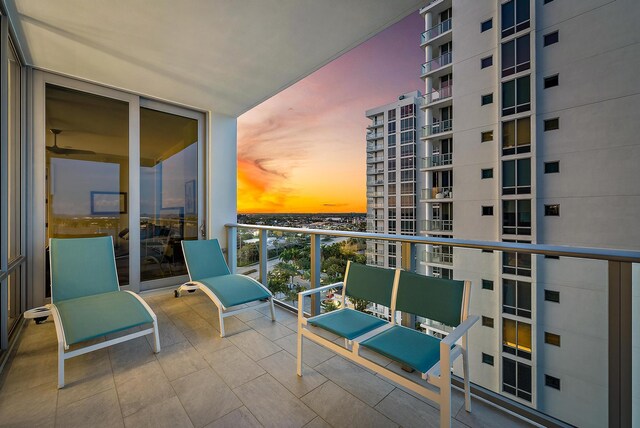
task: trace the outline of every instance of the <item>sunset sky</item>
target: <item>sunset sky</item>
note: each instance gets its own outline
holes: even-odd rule
[[[416,12],[238,118],[238,213],[304,213],[327,212],[366,212],[366,128],[368,121],[365,116],[366,110],[394,101],[400,94],[416,90],[424,91],[424,85],[419,77],[420,65],[424,60],[424,54],[419,45],[419,38],[425,22]]]

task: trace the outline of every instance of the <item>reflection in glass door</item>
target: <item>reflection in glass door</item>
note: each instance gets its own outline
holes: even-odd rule
[[[48,84],[46,88],[46,125],[47,129],[46,146],[46,233],[48,247],[48,238],[70,238],[100,236],[109,236],[113,238],[120,286],[129,284],[129,217],[128,212],[129,172],[129,106],[126,102]]]
[[[199,188],[198,169],[199,148],[198,144],[199,128],[198,120],[148,108],[140,108],[140,115],[140,267],[141,281],[147,281],[181,276],[187,273],[181,246],[181,240],[198,239],[198,194]]]

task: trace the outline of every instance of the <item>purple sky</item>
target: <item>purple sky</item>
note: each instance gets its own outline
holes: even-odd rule
[[[242,213],[261,212],[361,212],[366,211],[365,136],[368,121],[364,115],[366,110],[394,101],[400,94],[416,90],[424,91],[424,83],[419,77],[424,54],[418,43],[425,22],[416,12],[330,63],[321,69],[241,116],[238,121],[238,211]]]

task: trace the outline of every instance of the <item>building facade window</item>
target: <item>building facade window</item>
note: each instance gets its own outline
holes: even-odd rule
[[[560,303],[560,295],[559,291],[557,291],[545,289],[544,291],[545,301],[553,302],[556,303]]]
[[[411,117],[407,118],[401,119],[401,132],[415,128],[415,119],[414,117]]]
[[[408,104],[410,105],[403,106],[400,108],[401,112],[401,119],[406,117],[413,116],[415,112],[415,109],[414,104]]]
[[[531,282],[503,279],[503,304],[502,308],[503,312],[509,314],[527,318],[531,318],[532,303],[531,288]]]
[[[523,159],[518,159],[502,161],[502,195],[527,194],[531,193],[531,158],[525,158]]]
[[[559,42],[559,33],[558,31],[554,31],[543,36],[543,46],[545,47]]]
[[[395,147],[396,143],[396,136],[395,134],[393,135],[389,135],[388,138],[388,147]]]
[[[531,366],[521,362],[515,361],[507,357],[503,357],[503,391],[529,402],[532,400],[532,373]]]
[[[530,69],[530,35],[527,34],[502,44],[501,53],[502,77],[505,77]]]
[[[481,105],[485,105],[493,103],[493,93],[489,94],[486,94],[481,96]]]
[[[546,205],[545,203],[544,208],[544,215],[547,216],[559,216],[559,204],[552,204]]]
[[[544,83],[544,89],[546,89],[560,85],[559,84],[559,75],[557,74],[555,75],[549,76],[544,78],[543,85]]]
[[[488,179],[493,178],[493,168],[489,168],[485,169],[482,169],[481,172],[481,178],[484,179]]]
[[[493,27],[493,22],[492,18],[489,19],[482,22],[481,23],[481,33],[482,33],[489,30]]]
[[[502,115],[504,116],[529,111],[531,107],[530,101],[531,97],[530,76],[529,75],[518,78],[502,83]]]
[[[531,200],[527,199],[521,200],[503,200],[503,222],[502,233],[504,234],[521,235],[531,235]]]
[[[502,153],[504,156],[508,155],[526,153],[531,151],[531,117],[526,117],[514,120],[506,121],[502,123]]]
[[[503,352],[505,352],[526,359],[531,359],[532,348],[531,345],[531,324],[507,318],[503,318]]]
[[[482,279],[482,289],[489,290],[493,291],[494,287],[494,283],[492,280]]]
[[[550,162],[545,162],[544,165],[544,173],[546,174],[559,173],[559,161],[552,161]]]
[[[489,130],[491,131],[485,131],[481,133],[481,142],[488,142],[493,141],[493,130]]]
[[[494,328],[494,319],[490,317],[482,316],[482,326],[493,328]]]
[[[505,251],[503,254],[503,273],[507,274],[531,277],[531,254],[526,254],[514,252],[509,252]]]
[[[559,390],[561,389],[560,386],[560,379],[549,375],[545,374],[545,385],[552,388]]]
[[[389,109],[387,116],[389,121],[392,121],[396,119],[396,110],[394,109],[390,110]]]
[[[483,69],[489,67],[493,65],[493,58],[492,56],[488,56],[481,59],[481,69]]]
[[[552,119],[547,119],[543,121],[543,128],[545,132],[548,131],[555,130],[559,129],[559,118],[550,118]]]
[[[482,216],[493,216],[494,213],[493,206],[482,206]]]
[[[545,343],[559,347],[560,347],[561,339],[560,335],[555,334],[547,332],[545,332]]]
[[[503,38],[509,36],[530,27],[530,0],[512,0],[506,2],[501,5],[501,30],[502,30],[501,34]]]
[[[389,122],[387,125],[387,128],[388,134],[395,134],[396,130],[396,123],[394,120],[393,122]]]
[[[482,353],[482,363],[487,364],[491,366],[494,366],[494,357],[491,355],[484,353]]]

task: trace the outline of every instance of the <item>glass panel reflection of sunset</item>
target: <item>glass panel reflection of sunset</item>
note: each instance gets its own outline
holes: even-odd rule
[[[184,239],[198,239],[197,189],[198,163],[198,124],[195,120],[142,107],[140,114],[141,126],[140,206],[141,280],[150,280],[187,274],[180,242]]]
[[[128,230],[129,216],[128,212],[129,172],[129,105],[125,102],[47,84],[46,93],[46,126],[48,131],[46,137],[47,238],[68,238],[94,236],[109,236],[113,238],[120,285],[129,284],[129,253]]]

